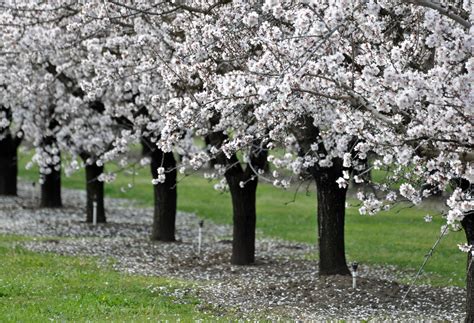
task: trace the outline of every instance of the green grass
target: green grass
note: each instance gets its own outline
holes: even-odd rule
[[[22,237],[0,235],[0,317],[2,322],[28,322],[69,321],[80,322],[133,321],[140,322],[148,320],[156,321],[161,320],[176,321],[178,318],[185,321],[193,321],[197,319],[211,319],[196,310],[197,299],[192,296],[173,297],[172,292],[178,288],[190,287],[187,283],[161,278],[125,275],[108,268],[98,268],[95,258],[73,257],[34,253],[11,245],[17,241],[25,241]]]
[[[372,217],[359,215],[356,207],[349,207],[347,211],[346,224],[346,248],[348,259],[367,264],[386,264],[393,265],[410,272],[416,271],[422,263],[425,255],[438,237],[443,220],[439,217],[435,217],[432,223],[425,223],[422,217],[428,213],[435,215],[434,212],[416,208],[398,208]],[[298,192],[295,202],[286,204],[294,199],[294,192],[281,190],[262,183],[258,186],[257,199],[257,229],[265,236],[301,242],[316,243],[316,201],[313,184],[309,187],[312,193]],[[199,175],[184,177],[178,184],[178,210],[197,213],[200,217],[219,223],[230,224],[232,220],[232,212],[229,194],[222,194],[213,189],[213,185]],[[450,285],[465,286],[465,255],[458,251],[456,244],[464,242],[465,238],[461,232],[448,234],[440,244],[424,270],[430,274],[424,276],[420,282],[445,286]],[[153,199],[151,182],[148,168],[136,170],[138,174],[133,177],[122,172],[114,183],[106,185],[106,196],[121,198],[131,198],[146,206],[152,206]],[[84,175],[82,171],[62,180],[65,187],[82,189],[84,185]],[[25,170],[24,166],[28,158],[27,154],[22,154],[20,160],[20,176],[29,180],[37,180],[37,173],[35,169]],[[130,182],[135,186],[126,193],[121,192],[121,187],[126,187]],[[108,169],[112,170],[116,166],[110,165]]]

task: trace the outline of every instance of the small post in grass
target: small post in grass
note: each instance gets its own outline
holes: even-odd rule
[[[92,207],[93,207],[93,225],[96,226],[97,224],[97,204],[94,200]]]
[[[202,240],[202,230],[204,223],[204,222],[202,219],[200,222],[199,220],[198,237],[198,248],[197,252],[199,256],[201,252]]]
[[[353,262],[351,266],[352,268],[352,288],[355,289],[357,288],[357,281],[356,283],[357,275],[358,264],[357,262]]]

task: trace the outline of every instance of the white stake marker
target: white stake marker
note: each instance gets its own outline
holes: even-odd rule
[[[197,252],[199,256],[201,252],[202,240],[202,230],[204,221],[201,220],[199,223],[198,234],[198,248]]]
[[[353,289],[356,289],[357,287],[357,274],[358,264],[357,262],[353,262],[352,265],[352,285]]]
[[[97,203],[95,202],[93,202],[93,225],[96,226],[97,224]]]

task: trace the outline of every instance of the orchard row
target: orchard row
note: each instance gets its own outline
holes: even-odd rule
[[[251,264],[255,256],[256,190],[259,181],[266,181],[284,189],[311,177],[317,188],[318,241],[320,253],[319,270],[320,275],[348,274],[344,248],[344,223],[346,194],[349,181],[372,185],[380,194],[359,193],[362,214],[374,214],[404,199],[416,204],[437,192],[449,191],[447,226],[466,230],[467,244],[460,248],[468,253],[468,261],[472,260],[474,240],[474,204],[472,196],[474,177],[474,57],[473,0],[465,0],[455,5],[443,1],[417,0],[296,1],[286,0],[245,1],[220,0],[160,1],[44,1],[34,0],[0,5],[0,127],[1,169],[0,188],[3,193],[15,193],[17,147],[24,138],[36,148],[32,161],[41,168],[42,206],[58,206],[60,202],[59,182],[61,166],[67,174],[85,167],[87,179],[87,222],[96,211],[98,221],[105,221],[103,182],[113,180],[113,174],[105,174],[103,165],[115,159],[124,167],[130,166],[129,148],[141,142],[145,150],[141,165],[150,164],[155,194],[155,210],[152,239],[174,241],[177,173],[195,171],[212,166],[206,176],[219,180],[216,189],[229,191],[232,197],[234,228],[232,264]],[[474,266],[468,266],[468,319],[474,320]],[[392,168],[386,183],[369,183],[368,171],[385,167]],[[61,163],[61,150],[72,154],[72,162]],[[390,183],[401,183],[399,191]],[[375,157],[369,164],[368,154]]]

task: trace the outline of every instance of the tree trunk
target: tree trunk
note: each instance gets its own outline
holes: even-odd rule
[[[346,195],[347,189],[339,187],[336,181],[342,174],[342,161],[338,159],[334,159],[332,168],[320,167],[317,170],[313,169],[312,174],[316,182],[317,190],[317,210],[319,257],[319,275],[349,275],[350,273],[346,263],[344,238],[345,210]]]
[[[105,211],[104,204],[104,183],[98,180],[99,175],[103,173],[105,167],[101,166],[97,166],[95,163],[91,165],[86,165],[85,169],[86,175],[86,194],[87,198],[86,205],[86,222],[93,223],[94,201],[96,204],[96,208],[95,210],[97,218],[97,223],[105,223],[106,221]]]
[[[61,170],[55,170],[53,165],[51,167],[52,170],[50,174],[43,175],[43,182],[41,185],[41,198],[40,207],[62,207],[61,192]]]
[[[177,179],[176,162],[172,151],[165,153],[161,150],[155,147],[150,153],[151,161],[150,166],[153,179],[158,179],[158,168],[162,166],[165,170],[165,182],[154,185],[154,214],[151,239],[161,241],[175,241],[175,229],[177,202],[177,198],[176,177]]]
[[[467,292],[466,299],[466,316],[465,321],[470,323],[474,322],[474,268],[472,252],[469,252],[467,259],[466,285]],[[468,245],[474,246],[474,212],[469,212],[465,217],[461,223],[464,229],[466,236]]]
[[[261,141],[255,140],[249,155],[250,163],[253,166],[247,165],[244,169],[235,153],[228,158],[221,150],[213,159],[212,164],[218,164],[226,166],[225,177],[230,189],[233,209],[233,239],[231,263],[235,265],[248,265],[255,262],[255,241],[256,219],[256,191],[258,183],[258,176],[254,171],[258,171],[264,168],[267,161],[267,150],[261,147]],[[227,135],[220,131],[211,133],[206,138],[206,143],[216,148],[221,148],[223,143],[228,139]],[[244,183],[243,187],[240,186],[241,182]],[[216,124],[217,120],[211,121]]]
[[[4,138],[0,140],[0,195],[17,195],[17,177],[18,173],[17,154],[17,145],[15,141],[9,132]]]
[[[255,242],[256,220],[256,191],[258,182],[258,178],[249,181],[241,188],[239,184],[241,180],[245,181],[249,178],[242,178],[245,176],[239,176],[235,175],[226,177],[231,193],[233,212],[233,238],[231,263],[237,265],[247,265],[255,262]]]

